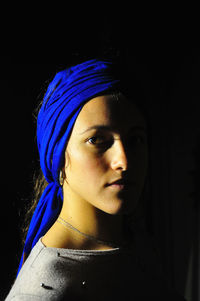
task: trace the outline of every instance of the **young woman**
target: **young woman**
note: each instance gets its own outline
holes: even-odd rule
[[[138,239],[130,230],[127,221],[130,216],[136,214],[139,208],[147,174],[148,164],[147,126],[144,117],[137,104],[138,99],[130,99],[124,95],[120,79],[116,77],[112,63],[98,60],[90,60],[58,73],[49,86],[43,101],[37,120],[37,138],[41,168],[48,184],[39,201],[31,221],[17,278],[6,300],[111,300],[146,300],[149,296],[157,300],[179,300],[174,294],[167,289],[155,254],[149,242],[143,236]]]

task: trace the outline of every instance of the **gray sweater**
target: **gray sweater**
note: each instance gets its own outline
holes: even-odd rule
[[[184,300],[168,290],[165,284],[156,255],[149,240],[145,238],[136,243],[137,249],[134,245],[126,249],[120,248],[105,251],[77,250],[50,248],[45,247],[40,240],[33,249],[22,268],[6,300],[7,301],[31,301],[72,300],[105,300],[160,300]]]

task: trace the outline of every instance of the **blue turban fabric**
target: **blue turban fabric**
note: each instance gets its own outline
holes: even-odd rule
[[[34,246],[41,237],[47,232],[57,219],[62,207],[63,196],[62,189],[59,182],[59,177],[60,171],[64,164],[66,146],[74,124],[79,113],[86,102],[98,95],[113,90],[117,90],[119,83],[119,79],[115,78],[113,66],[111,62],[96,60],[90,60],[80,64],[69,68],[60,72],[58,72],[50,84],[44,97],[37,121],[37,141],[40,159],[41,168],[48,184],[41,197],[32,218],[27,235],[23,253],[18,272],[20,271],[23,261],[24,255],[28,256]]]

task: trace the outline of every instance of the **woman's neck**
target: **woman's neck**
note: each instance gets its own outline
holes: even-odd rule
[[[123,216],[118,215],[114,215],[108,214],[96,208],[89,203],[80,199],[72,200],[74,201],[65,198],[63,203],[63,207],[60,214],[60,217],[42,239],[43,243],[48,247],[52,247],[74,249],[83,249],[104,250],[113,248],[110,246],[118,246],[122,244],[123,238]],[[72,226],[71,228],[69,224]],[[102,243],[98,241],[102,241]],[[94,239],[90,238],[93,237]]]

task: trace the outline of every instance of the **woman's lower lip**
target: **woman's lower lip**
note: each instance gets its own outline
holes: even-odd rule
[[[108,186],[112,188],[114,189],[118,189],[121,190],[125,188],[125,185],[123,184],[112,184]]]

